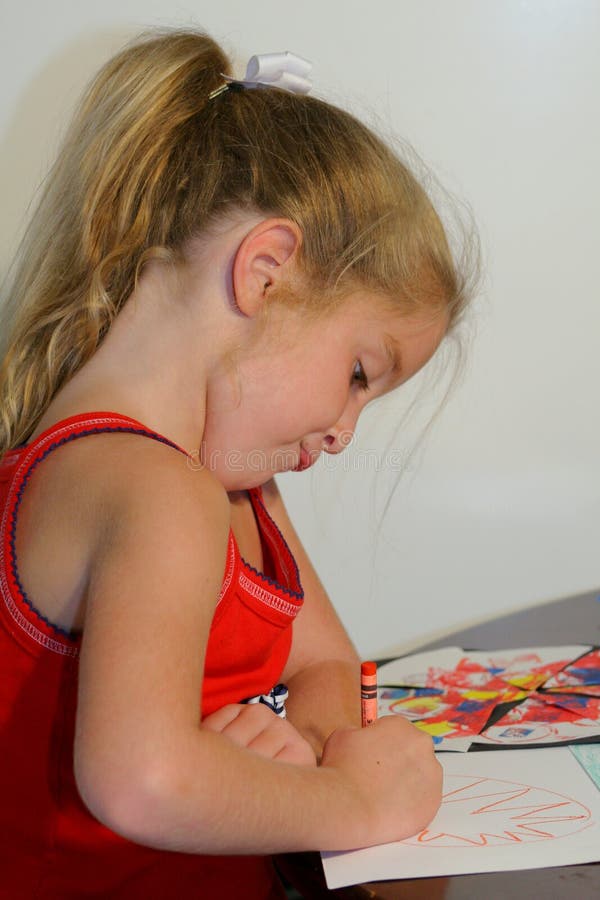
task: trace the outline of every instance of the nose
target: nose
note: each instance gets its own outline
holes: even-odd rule
[[[354,414],[347,408],[335,425],[330,428],[323,438],[323,450],[330,454],[336,454],[340,453],[350,445],[353,439],[358,417],[358,410]]]
[[[323,450],[330,454],[337,454],[342,452],[352,442],[354,435],[354,431],[346,429],[342,430],[333,427],[323,438]]]

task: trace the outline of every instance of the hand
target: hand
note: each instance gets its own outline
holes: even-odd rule
[[[364,831],[360,837],[363,846],[405,839],[427,826],[439,808],[442,795],[442,769],[435,756],[431,737],[400,716],[387,716],[362,729],[339,729],[333,732],[325,744],[321,764],[338,770],[345,782],[358,792],[361,808],[365,810]]]
[[[279,717],[264,704],[229,704],[202,720],[202,727],[225,735],[238,745],[246,748],[268,759],[307,766],[316,766],[316,758],[313,749],[288,720]]]

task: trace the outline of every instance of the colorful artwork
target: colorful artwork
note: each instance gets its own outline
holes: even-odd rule
[[[430,671],[427,675],[427,681],[432,686],[444,686],[450,689],[471,690],[493,693],[499,698],[498,702],[504,702],[516,698],[520,692],[514,688],[513,684],[506,676],[506,670],[492,661],[478,662],[469,657],[463,657],[455,668],[451,670]]]
[[[548,692],[546,693],[538,693],[532,696],[543,702],[569,711],[579,717],[583,717],[593,721],[600,721],[600,697],[596,697],[579,694],[553,694]]]
[[[379,714],[400,714],[412,721],[418,728],[430,734],[438,746],[444,738],[462,738],[476,735],[481,731],[499,700],[498,692],[469,689],[464,690],[424,688],[391,688],[380,691]]]
[[[590,685],[553,686],[551,689],[553,694],[557,695],[561,693],[566,693],[574,695],[581,694],[592,696],[600,697],[600,685],[594,685],[590,684]]]
[[[389,683],[393,677],[399,686],[381,688],[379,714],[403,715],[419,728],[432,736],[437,749],[464,751],[477,744],[520,746],[561,743],[585,739],[600,739],[600,684],[594,683],[600,671],[600,648],[573,647],[531,648],[490,652],[482,651],[461,651],[458,647],[394,661],[379,668],[380,683]]]
[[[595,648],[568,665],[549,679],[545,685],[549,690],[558,687],[568,688],[576,686],[580,688],[595,686],[600,689],[600,648]]]
[[[573,658],[573,654],[585,649],[580,647],[560,647],[556,648],[534,648],[488,652],[481,651],[469,653],[467,658],[473,663],[478,663],[494,674],[500,681],[518,687],[527,692],[535,690],[563,669]]]
[[[600,719],[597,708],[592,718],[565,708],[532,696],[513,707],[493,725],[485,728],[477,738],[475,743],[485,743],[519,745],[534,744],[549,744],[580,740],[600,736]]]

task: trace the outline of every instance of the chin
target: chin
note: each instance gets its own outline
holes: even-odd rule
[[[247,490],[261,486],[271,480],[276,473],[271,471],[265,472],[250,471],[250,472],[229,473],[217,474],[217,477],[227,492],[242,491]]]

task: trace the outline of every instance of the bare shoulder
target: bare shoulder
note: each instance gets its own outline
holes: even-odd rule
[[[125,555],[152,570],[155,556],[165,565],[182,564],[186,553],[201,565],[210,564],[218,569],[226,552],[230,510],[226,493],[210,472],[193,468],[184,454],[160,442],[135,435],[115,433],[84,438],[60,447],[48,457],[34,474],[24,493],[17,534],[17,550],[20,572],[27,590],[39,611],[51,621],[68,630],[80,630],[86,617],[88,587],[92,574],[102,560]],[[212,558],[198,551],[201,546],[211,547]]]
[[[87,472],[103,469],[103,474],[95,476],[96,483],[95,490],[100,492],[96,506],[99,513],[98,521],[103,529],[105,539],[112,540],[118,533],[122,539],[127,530],[132,531],[139,539],[149,528],[158,527],[164,536],[178,536],[180,540],[191,530],[198,539],[206,529],[219,534],[222,539],[226,539],[230,518],[230,507],[225,490],[208,470],[194,466],[186,455],[160,442],[127,435],[111,435],[104,448],[99,444],[90,450],[91,459],[81,460]],[[122,447],[117,441],[122,438]]]
[[[226,492],[209,471],[190,466],[185,455],[157,442],[147,440],[136,444],[136,453],[128,452],[121,457],[111,444],[118,473],[113,483],[107,484],[97,541],[90,568],[86,630],[89,626],[90,608],[100,603],[108,609],[114,606],[119,596],[127,600],[119,610],[119,617],[130,614],[122,611],[131,607],[133,598],[146,617],[152,609],[156,615],[162,607],[166,612],[175,596],[180,613],[187,607],[195,609],[200,599],[202,608],[212,610],[218,597],[225,567],[230,521],[230,506]]]
[[[210,472],[193,466],[185,454],[161,442],[136,435],[111,433],[78,440],[54,453],[44,463],[45,475],[39,487],[57,502],[63,497],[65,503],[81,510],[80,519],[89,518],[93,528],[100,529],[107,526],[111,531],[119,522],[126,524],[129,514],[134,517],[141,508],[149,519],[164,513],[166,525],[186,516],[208,517],[224,523],[230,512],[226,492]]]

